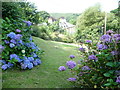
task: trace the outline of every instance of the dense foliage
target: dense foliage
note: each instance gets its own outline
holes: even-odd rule
[[[91,39],[95,41],[95,39],[97,40],[98,39],[100,35],[104,34],[105,20],[105,12],[102,12],[100,8],[100,5],[96,5],[94,6],[89,8],[78,17],[77,24],[77,30],[78,30],[76,38],[77,41],[84,41],[82,40],[86,39],[84,40]],[[107,23],[106,28],[106,30],[113,29],[115,31],[119,30],[118,29],[118,21],[119,23],[118,19],[114,19],[116,18],[114,14],[112,13],[107,13],[106,16],[107,16],[107,20],[106,25]],[[95,38],[93,37],[97,37]]]
[[[0,60],[1,64],[2,64],[1,68],[4,70],[5,70],[14,66],[17,66],[21,68],[22,69],[32,69],[34,65],[35,66],[41,64],[41,61],[39,55],[41,54],[41,50],[36,46],[32,39],[31,33],[32,33],[31,27],[32,23],[32,22],[25,20],[29,20],[30,16],[29,18],[26,18],[26,12],[25,14],[23,8],[19,8],[22,7],[21,4],[22,3],[12,2],[4,2],[2,6],[3,14],[2,12],[3,19],[1,20],[2,22],[2,45],[0,46],[2,54],[2,60]],[[22,4],[26,4],[24,1]],[[29,5],[28,7],[30,8]],[[32,10],[31,12],[33,12]],[[22,13],[24,14],[21,14]]]
[[[106,32],[108,33],[106,34],[101,36],[99,42],[95,44],[91,43],[94,41],[90,40],[86,40],[86,44],[88,48],[88,52],[84,47],[80,47],[79,50],[81,52],[80,55],[80,59],[78,63],[77,65],[73,60],[69,61],[66,62],[67,68],[71,70],[71,73],[73,73],[74,77],[68,79],[68,81],[74,82],[76,86],[77,87],[84,88],[88,87],[86,88],[120,88],[120,50],[120,34],[117,34],[111,30],[110,30]],[[59,66],[59,71],[64,71],[67,69],[63,66],[61,66],[60,68]],[[74,55],[70,55],[71,60],[72,59],[76,57]]]

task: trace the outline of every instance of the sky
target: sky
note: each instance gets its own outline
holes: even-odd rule
[[[91,6],[93,6],[98,3],[100,3],[101,7],[101,10],[104,11],[108,12],[117,8],[118,6],[118,1],[120,1],[120,0],[28,0],[26,1],[34,2],[35,4],[35,6],[37,6],[38,11],[47,11],[49,13],[81,13],[85,11],[85,10]]]

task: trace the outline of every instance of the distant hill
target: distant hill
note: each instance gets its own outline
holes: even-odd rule
[[[61,17],[65,17],[68,22],[71,20],[69,19],[75,19],[76,21],[77,17],[81,14],[79,13],[50,13],[51,16],[57,19]]]

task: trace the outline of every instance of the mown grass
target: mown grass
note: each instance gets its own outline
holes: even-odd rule
[[[39,47],[45,51],[44,56],[42,58],[42,64],[33,68],[32,70],[22,70],[14,68],[3,71],[2,75],[3,83],[3,88],[68,88],[72,87],[72,84],[66,80],[68,78],[73,76],[69,73],[69,70],[62,72],[58,71],[58,67],[62,65],[65,65],[66,61],[70,60],[69,57],[69,55],[73,54],[77,56],[78,54],[76,50],[76,47],[68,45],[63,45],[59,43],[51,41],[47,41],[40,39],[36,37],[33,37],[33,38],[35,42],[38,46]],[[79,57],[77,57],[73,60],[78,61],[79,59]]]

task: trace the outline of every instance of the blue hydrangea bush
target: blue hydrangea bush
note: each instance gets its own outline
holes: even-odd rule
[[[111,30],[108,30],[106,34],[101,36],[99,41],[95,44],[92,43],[92,40],[89,40],[85,41],[86,45],[88,48],[88,50],[85,49],[87,48],[81,47],[78,49],[80,53],[80,59],[77,64],[74,60],[68,61],[67,60],[66,65],[70,71],[74,76],[67,79],[68,81],[73,82],[74,82],[75,87],[84,88],[120,88],[120,34],[117,34]],[[57,69],[60,71],[64,71],[68,69],[64,66],[61,66]],[[74,55],[70,55],[70,58],[73,59],[76,57]]]
[[[41,61],[39,56],[41,55],[41,51],[33,41],[31,34],[32,32],[31,27],[32,23],[30,21],[26,21],[21,19],[15,20],[7,18],[4,20],[2,20],[2,45],[0,45],[0,51],[2,60],[0,60],[0,62],[2,70],[5,70],[14,66],[18,67],[22,69],[32,69],[33,67],[38,65],[41,64]]]

